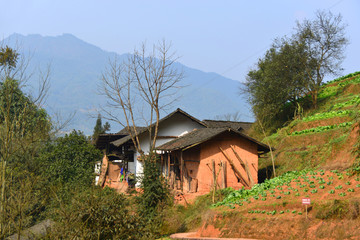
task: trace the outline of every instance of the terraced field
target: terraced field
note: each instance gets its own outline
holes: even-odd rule
[[[275,149],[276,177],[256,185],[251,189],[231,190],[224,200],[213,205],[212,210],[198,233],[199,236],[241,237],[261,239],[357,239],[360,235],[360,139],[359,132],[360,112],[360,71],[332,81],[323,86],[319,94],[319,103],[318,108],[303,113],[285,127],[262,141],[269,141]],[[260,174],[271,176],[271,161],[269,157],[260,159],[259,166]],[[300,200],[304,198],[311,198],[311,204],[307,210]]]
[[[351,154],[354,146],[357,140],[358,133],[356,128],[360,109],[360,71],[334,80],[324,85],[319,93],[319,104],[318,108],[305,112],[285,127],[279,130],[274,134],[266,139],[276,148],[275,162],[276,162],[278,174],[284,173],[288,171],[321,167],[325,169],[336,169],[343,170],[351,166],[355,160],[355,156]],[[270,161],[268,157],[260,161],[260,169],[270,169]]]

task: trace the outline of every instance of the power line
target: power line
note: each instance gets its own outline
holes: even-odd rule
[[[219,75],[223,75],[227,73],[241,65],[249,60],[253,57],[264,51],[268,47],[264,47],[262,48],[244,59],[232,66],[227,69],[219,74]],[[332,5],[328,8],[329,10],[340,4],[340,3],[344,1],[345,0],[341,0]],[[215,76],[207,81],[206,84],[208,84],[215,80],[215,79],[219,77]],[[200,88],[201,86],[198,87],[194,89],[194,90],[189,93],[191,93],[196,90]]]

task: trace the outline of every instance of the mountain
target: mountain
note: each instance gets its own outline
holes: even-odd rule
[[[29,69],[34,69],[51,63],[51,85],[46,108],[50,112],[56,112],[60,111],[63,116],[67,116],[76,111],[75,115],[68,129],[78,129],[83,131],[87,134],[91,134],[96,120],[88,115],[90,114],[95,115],[95,109],[99,109],[100,105],[106,102],[105,97],[98,94],[98,87],[100,84],[100,75],[107,65],[109,60],[117,56],[120,60],[126,58],[128,54],[119,54],[112,52],[105,51],[98,47],[81,40],[70,34],[64,34],[60,36],[51,37],[35,34],[24,36],[20,34],[13,34],[2,41],[12,47],[19,46],[21,54],[28,55],[30,51],[31,58]],[[254,121],[250,113],[250,108],[245,99],[239,96],[238,92],[240,84],[239,82],[222,76],[215,73],[209,73],[188,67],[180,63],[176,63],[176,67],[183,70],[185,77],[182,83],[183,87],[179,93],[180,99],[172,105],[168,112],[178,107],[200,119],[210,119],[223,114],[239,112],[241,115],[241,121]],[[112,132],[118,131],[119,126],[112,125]],[[30,79],[30,85],[35,86],[36,78]]]

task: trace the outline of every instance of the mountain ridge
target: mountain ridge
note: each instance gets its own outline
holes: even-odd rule
[[[26,36],[15,33],[4,39],[2,42],[12,47],[21,46],[20,54],[28,54],[27,49],[34,51],[30,64],[31,69],[35,68],[39,65],[44,65],[50,62],[52,70],[51,75],[52,80],[46,110],[52,109],[59,110],[66,116],[76,111],[76,115],[69,129],[78,129],[83,131],[87,134],[91,134],[96,120],[89,117],[88,113],[95,115],[93,109],[99,109],[99,105],[105,104],[106,100],[103,96],[97,95],[101,75],[108,63],[109,59],[113,59],[115,56],[122,60],[127,59],[128,53],[120,54],[113,52],[106,51],[95,45],[86,42],[71,34],[66,33],[58,36],[42,36],[39,34],[31,34]],[[248,104],[239,96],[238,91],[241,82],[224,77],[219,74],[212,72],[206,72],[193,68],[187,66],[177,61],[175,67],[180,70],[184,71],[185,77],[181,85],[188,86],[181,89],[179,93],[180,99],[167,111],[169,112],[179,107],[200,119],[210,119],[216,116],[229,113],[240,112],[241,121],[253,121],[253,117],[249,116],[250,108]],[[112,125],[112,132],[117,131],[120,126]],[[35,85],[35,79],[31,79],[30,84]],[[162,116],[167,113],[163,112]]]

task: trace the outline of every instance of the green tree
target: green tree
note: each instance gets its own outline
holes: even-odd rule
[[[94,180],[94,163],[101,157],[101,153],[88,141],[86,136],[80,132],[73,130],[70,134],[66,134],[64,137],[60,137],[49,143],[42,150],[38,159],[38,168],[41,169],[41,173],[45,179],[54,184],[71,185],[90,186]]]
[[[249,101],[252,106],[256,118],[264,123],[265,127],[271,127],[275,128],[279,127],[292,116],[297,109],[302,108],[302,104],[307,101],[305,95],[311,96],[311,100],[313,107],[317,108],[317,96],[325,75],[336,74],[341,70],[340,66],[344,56],[344,50],[348,42],[345,36],[345,29],[346,25],[343,24],[341,15],[334,16],[331,12],[318,11],[315,20],[305,20],[301,23],[297,23],[296,33],[289,38],[285,37],[279,40],[275,40],[271,48],[266,52],[265,56],[258,61],[255,68],[248,72],[244,88],[245,92],[249,94]]]
[[[144,169],[143,176],[141,180],[141,188],[143,189],[143,193],[139,199],[140,201],[141,211],[145,216],[150,217],[157,214],[157,210],[162,207],[169,203],[170,198],[170,194],[168,186],[165,179],[161,173],[160,168],[158,164],[158,158],[155,153],[149,155],[144,163]]]
[[[267,127],[274,126],[274,122],[278,121],[279,126],[289,118],[293,116],[293,112],[299,99],[305,92],[305,77],[306,73],[300,64],[306,60],[304,45],[290,39],[284,38],[275,41],[270,49],[268,50],[263,58],[259,59],[255,69],[248,72],[245,84],[244,92],[249,93],[249,101],[252,106],[255,115],[257,119],[262,121]]]
[[[100,134],[103,134],[109,131],[110,131],[110,125],[107,121],[103,126],[102,123],[102,119],[101,114],[98,114],[98,115],[94,129],[92,138],[93,142],[96,142],[97,139]]]
[[[341,64],[345,57],[344,52],[349,41],[345,35],[345,30],[347,25],[343,23],[341,14],[335,15],[330,12],[322,11],[317,11],[315,20],[310,20],[306,19],[302,23],[298,22],[297,25],[297,32],[294,38],[298,39],[298,41],[304,44],[307,58],[306,62],[302,63],[302,67],[305,69],[307,76],[307,85],[305,85],[312,98],[313,105],[316,109],[317,103],[317,96],[322,83],[326,75],[337,75],[341,73]]]
[[[33,171],[36,167],[34,160],[43,143],[49,139],[49,134],[51,127],[51,123],[45,110],[40,107],[36,101],[42,99],[46,91],[42,91],[38,98],[34,98],[30,95],[22,91],[21,84],[23,80],[24,64],[18,62],[19,58],[17,51],[7,47],[0,47],[0,155],[1,169],[0,173],[1,185],[0,214],[0,239],[13,232],[15,228],[18,233],[22,230],[23,226],[29,223],[28,219],[39,206],[42,206],[40,201],[36,201],[38,194],[37,184],[23,184],[27,181],[34,183],[38,176],[33,176]],[[48,74],[44,79],[47,80]]]
[[[0,66],[3,72],[4,71],[10,71],[15,68],[17,63],[19,54],[18,55],[17,51],[7,46],[3,47],[0,47]]]

